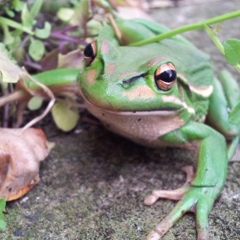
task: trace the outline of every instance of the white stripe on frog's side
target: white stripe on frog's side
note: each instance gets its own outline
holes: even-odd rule
[[[197,88],[190,85],[189,88],[190,86],[190,90],[199,95],[205,98],[208,98],[212,93],[214,89],[215,88],[211,85],[207,87],[201,88]]]
[[[182,80],[184,82],[188,85],[189,85],[190,90],[198,95],[203,97],[204,98],[208,98],[212,94],[214,89],[213,85],[211,85],[203,87],[196,87],[192,85],[190,85],[185,75],[181,73],[178,73],[178,78],[179,76]]]
[[[174,103],[180,105],[178,106],[182,106],[185,109],[191,114],[194,115],[195,113],[195,109],[191,107],[190,107],[184,102],[174,96],[164,96],[162,97],[164,102]]]

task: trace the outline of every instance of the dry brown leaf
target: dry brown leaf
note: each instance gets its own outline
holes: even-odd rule
[[[58,64],[57,68],[72,68],[81,69],[83,66],[83,55],[80,49],[76,49],[78,50],[74,50],[66,54],[61,54],[61,52],[58,56]]]
[[[40,180],[39,175],[39,170],[40,162],[46,158],[50,151],[48,144],[47,139],[43,131],[40,129],[29,128],[25,130],[21,129],[7,129],[1,128],[0,131],[0,192],[0,198],[4,198],[8,201],[14,200],[23,196],[35,186]]]

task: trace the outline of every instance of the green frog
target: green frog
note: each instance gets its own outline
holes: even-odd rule
[[[229,160],[233,155],[237,146],[239,130],[236,126],[229,123],[228,118],[229,111],[240,99],[240,93],[237,83],[227,72],[223,72],[219,80],[215,77],[209,56],[199,50],[189,41],[179,36],[137,47],[131,45],[137,42],[168,31],[166,28],[155,23],[144,20],[126,20],[116,19],[117,30],[108,23],[104,26],[96,40],[88,44],[84,50],[85,66],[79,77],[81,92],[88,110],[96,117],[110,130],[133,141],[143,145],[157,148],[164,147],[171,147],[190,148],[197,151],[197,165],[195,173],[189,168],[184,168],[188,175],[186,184],[177,190],[169,191],[156,190],[145,200],[145,204],[150,205],[154,204],[158,198],[165,198],[178,200],[177,206],[150,232],[147,239],[156,240],[161,238],[186,212],[190,211],[196,213],[196,223],[199,240],[208,239],[208,216],[213,206],[214,202],[221,192],[225,184]]]

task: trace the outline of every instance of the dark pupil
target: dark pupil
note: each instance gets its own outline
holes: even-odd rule
[[[158,76],[157,75],[157,79],[161,80],[168,83],[173,82],[176,78],[176,71],[169,69],[171,70],[167,70],[163,72]]]
[[[94,58],[95,57],[94,54],[93,49],[91,43],[89,43],[85,48],[84,52],[84,56],[87,57]]]

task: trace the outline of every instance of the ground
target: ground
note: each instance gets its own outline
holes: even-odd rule
[[[180,149],[167,149],[155,150],[141,147],[109,132],[99,125],[80,123],[77,129],[69,134],[62,133],[53,127],[46,131],[50,141],[54,141],[56,146],[49,157],[42,163],[40,172],[41,178],[41,183],[25,197],[20,200],[8,204],[6,218],[9,227],[5,233],[0,233],[0,238],[12,240],[17,239],[30,239],[59,240],[63,239],[78,240],[143,240],[147,234],[174,206],[175,202],[167,200],[159,200],[153,207],[146,207],[143,203],[144,198],[155,188],[166,189],[175,189],[185,182],[185,175],[179,168],[196,162],[192,151]],[[240,162],[236,161],[229,164],[229,172],[226,186],[214,206],[209,218],[210,230],[210,239],[227,239],[236,240],[240,237]],[[235,10],[240,8],[240,1],[208,1],[199,4],[195,4],[178,8],[152,10],[151,16],[157,21],[174,28],[189,23],[195,22]],[[223,69],[226,65],[225,61],[204,31],[197,31],[186,34],[187,38],[191,40],[200,48],[211,55],[216,69]],[[196,239],[195,223],[194,214],[186,214],[168,233],[162,240]],[[240,21],[234,20],[222,26],[221,38],[226,39],[230,37],[236,37],[240,39],[239,25]],[[230,68],[239,79],[239,74]]]

